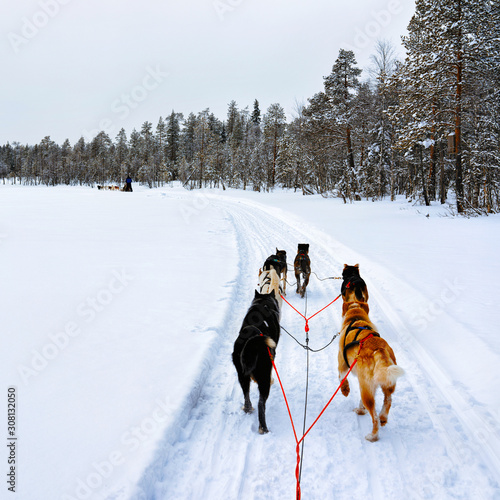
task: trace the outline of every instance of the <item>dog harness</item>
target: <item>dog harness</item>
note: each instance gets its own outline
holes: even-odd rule
[[[344,338],[344,342],[348,335],[351,330],[358,330],[355,336],[353,341],[344,346],[343,351],[343,355],[345,362],[349,368],[351,367],[348,361],[347,354],[348,349],[354,346],[360,345],[361,341],[357,339],[359,335],[362,330],[367,330],[371,331],[371,335],[375,337],[380,337],[380,335],[369,326],[353,327],[353,325],[358,319],[353,319],[346,330]]]
[[[286,260],[285,262],[276,257],[277,258],[270,258],[266,259],[265,264],[264,262],[263,270],[270,270],[270,266],[274,266],[279,268],[274,270],[276,270],[279,275],[285,266],[286,268]]]

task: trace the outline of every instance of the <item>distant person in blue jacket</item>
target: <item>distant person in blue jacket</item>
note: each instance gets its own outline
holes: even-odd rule
[[[124,191],[132,192],[133,191],[132,186],[132,180],[129,175],[126,179],[125,188],[124,186]]]

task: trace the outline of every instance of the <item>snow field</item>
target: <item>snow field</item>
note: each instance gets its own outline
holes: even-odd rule
[[[380,430],[380,442],[370,443],[363,438],[371,428],[370,417],[352,413],[359,400],[357,380],[350,375],[351,394],[348,399],[339,394],[306,438],[301,483],[303,499],[384,498],[499,499],[499,442],[498,349],[495,344],[495,323],[493,297],[498,296],[498,216],[469,221],[447,218],[440,207],[431,207],[429,219],[406,203],[357,203],[346,207],[338,201],[281,192],[263,194],[234,191],[188,192],[179,188],[138,189],[133,193],[112,193],[80,188],[4,187],[0,189],[0,235],[4,288],[0,289],[0,301],[6,339],[16,339],[2,360],[4,384],[19,386],[21,446],[26,450],[20,468],[18,499],[67,499],[284,499],[295,498],[295,441],[276,376],[267,405],[268,435],[259,436],[257,416],[242,413],[243,396],[231,360],[232,345],[256,287],[258,269],[276,247],[285,248],[292,263],[298,242],[310,242],[312,269],[321,277],[339,275],[344,263],[358,263],[370,292],[370,317],[394,350],[407,375],[399,379],[387,425]],[[283,332],[275,358],[300,438],[303,424],[306,352]],[[336,341],[322,352],[311,353],[307,428],[338,386]],[[340,327],[340,302],[310,320],[310,347],[317,348],[327,344]],[[312,275],[307,298],[308,317],[339,295],[340,280],[319,281]],[[284,303],[281,324],[304,343],[304,320]],[[289,286],[287,299],[305,313],[305,304]],[[256,404],[259,392],[253,383],[252,400]]]

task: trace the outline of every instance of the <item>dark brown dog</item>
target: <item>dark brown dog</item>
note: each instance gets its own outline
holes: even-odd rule
[[[308,255],[309,249],[309,244],[298,244],[298,251],[294,261],[294,271],[297,282],[297,286],[296,293],[299,293],[302,298],[304,297],[309,280],[311,272],[310,259]],[[301,284],[301,278],[302,277],[303,281]]]
[[[283,295],[286,295],[287,266],[286,255],[286,251],[284,250],[280,250],[276,247],[276,255],[278,259],[282,262],[283,266],[280,275],[281,284],[281,288],[283,292]]]
[[[343,280],[341,288],[341,291],[344,303],[357,302],[368,302],[369,295],[365,281],[361,277],[359,271],[359,263],[353,266],[345,264],[342,274]]]

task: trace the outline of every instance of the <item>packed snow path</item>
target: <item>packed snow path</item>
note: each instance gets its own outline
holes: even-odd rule
[[[405,369],[406,376],[399,379],[387,425],[381,429],[379,442],[371,443],[363,439],[372,427],[369,415],[358,416],[352,411],[359,401],[358,381],[351,375],[351,394],[348,399],[339,394],[306,438],[301,481],[302,498],[319,500],[364,498],[383,499],[500,499],[498,476],[500,470],[498,421],[442,369],[437,353],[427,351],[404,316],[420,294],[410,284],[398,281],[389,271],[369,262],[369,250],[359,254],[327,236],[296,222],[286,214],[251,203],[225,200],[217,196],[207,195],[210,203],[224,211],[235,232],[239,262],[237,279],[228,285],[232,287],[229,310],[223,323],[217,326],[218,340],[203,376],[193,388],[177,420],[167,429],[151,463],[145,470],[133,496],[134,500],[198,499],[251,500],[295,499],[295,443],[285,404],[277,382],[272,388],[267,407],[268,435],[258,435],[257,413],[249,415],[242,413],[243,397],[231,359],[232,346],[256,287],[258,269],[276,247],[286,249],[291,264],[298,242],[309,242],[312,268],[320,277],[339,276],[346,257],[339,258],[339,253],[352,256],[348,264],[360,262],[362,274],[368,284],[372,320],[394,349],[399,365]],[[298,434],[302,434],[305,386],[306,352],[283,332],[277,350],[276,364],[286,391]],[[318,353],[311,353],[307,421],[310,425],[338,385],[336,362],[338,342]],[[340,303],[336,303],[310,321],[310,346],[314,349],[327,344],[341,323]],[[307,314],[312,314],[339,295],[340,281],[319,281],[312,275],[307,296]],[[304,342],[304,321],[284,303],[281,324],[300,340]],[[450,317],[445,317],[446,328],[460,338],[468,333]],[[306,302],[295,294],[294,287],[287,287],[287,298],[303,312]],[[252,384],[252,401],[255,408],[259,397],[256,385]],[[289,272],[289,282],[294,282],[293,272]]]

